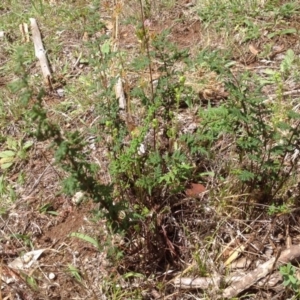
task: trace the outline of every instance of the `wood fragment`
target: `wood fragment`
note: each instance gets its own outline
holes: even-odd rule
[[[116,98],[118,99],[119,103],[119,109],[124,110],[125,110],[126,106],[126,98],[124,92],[122,80],[120,76],[119,76],[117,80],[116,87],[115,85]]]
[[[31,27],[32,33],[33,43],[34,41],[35,53],[36,57],[39,59],[44,79],[44,83],[48,86],[51,86],[51,73],[47,58],[45,49],[44,49],[41,37],[41,34],[37,24],[36,19],[32,18],[30,18]]]
[[[245,269],[249,267],[252,262],[253,261],[248,258],[244,256],[240,258],[235,261],[228,266],[230,270],[241,269]]]
[[[112,30],[112,36],[113,48],[112,46],[113,52],[117,52],[119,49],[119,45],[118,41],[119,37],[119,12],[121,11],[122,3],[117,1],[115,4],[115,11],[113,17],[113,24],[107,24],[107,29],[109,29],[109,25]],[[127,106],[126,99],[124,91],[122,78],[121,74],[123,72],[120,72],[117,76],[117,81],[115,87],[116,98],[118,99],[119,103],[119,109],[123,111],[126,110]]]
[[[19,25],[19,27],[22,37],[22,42],[24,42],[28,43],[30,41],[28,27],[27,23],[23,23]]]
[[[204,277],[190,278],[186,277],[178,278],[175,279],[174,282],[175,287],[183,289],[201,289],[205,290],[211,287],[219,287],[221,279],[221,275],[216,275],[213,277]]]

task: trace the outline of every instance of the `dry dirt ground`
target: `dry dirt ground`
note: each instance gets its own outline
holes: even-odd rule
[[[0,249],[1,259],[0,272],[2,277],[0,299],[140,299],[135,290],[146,299],[197,299],[197,292],[187,291],[172,287],[157,288],[194,264],[190,255],[186,256],[187,261],[176,264],[177,270],[170,270],[171,276],[167,276],[167,268],[160,273],[152,274],[150,279],[125,280],[119,271],[127,269],[128,260],[114,260],[123,265],[116,265],[111,257],[117,255],[117,251],[107,258],[107,251],[112,251],[113,242],[104,220],[95,218],[94,212],[100,207],[87,198],[77,206],[71,198],[60,193],[60,182],[65,174],[54,163],[52,150],[43,142],[36,142],[29,154],[29,159],[15,167],[16,172],[9,172],[9,183],[17,190],[18,198],[0,217]],[[287,240],[294,245],[299,243],[299,213],[296,209],[288,214],[282,214],[270,219],[265,213],[255,219],[241,220],[227,214],[220,223],[220,211],[214,211],[213,205],[201,211],[201,218],[192,214],[194,203],[201,206],[207,200],[205,195],[186,202],[186,194],[178,195],[178,202],[182,201],[180,208],[186,210],[184,216],[186,226],[194,217],[198,221],[193,225],[196,236],[189,240],[195,241],[207,238],[219,226],[217,233],[218,241],[229,247],[223,253],[224,259],[230,256],[237,245],[251,245],[243,257],[252,264],[249,268],[262,261],[259,257],[266,243],[272,246],[273,253],[287,248]],[[192,12],[193,5],[189,1],[181,0],[164,14],[150,20],[150,31],[157,34],[166,28],[170,29],[169,38],[180,48],[190,50],[192,56],[200,47],[206,47],[209,42],[207,35],[208,29],[204,27],[196,13]],[[235,51],[232,58],[237,63],[232,71],[237,73],[246,70],[259,73],[265,66],[257,57],[255,51],[261,51],[265,37],[261,37],[251,44],[245,44]],[[291,48],[296,55],[300,54],[299,35],[278,35],[268,62],[277,67],[282,58],[282,53]],[[81,33],[69,30],[61,33],[60,37],[63,42],[59,59],[74,63],[73,48],[84,50]],[[119,47],[125,51],[133,51],[139,45],[133,25],[120,22],[119,28]],[[263,287],[254,285],[247,299],[276,299],[286,299],[282,285]],[[23,254],[34,249],[46,249],[30,268],[19,271],[9,267],[10,263]],[[225,100],[228,92],[213,79],[211,83],[199,92],[200,99]],[[92,124],[96,118],[91,109],[74,118],[66,116],[65,128],[80,128],[80,120],[84,119],[86,125]],[[99,177],[104,183],[108,183],[110,179],[107,173],[107,159],[103,154],[105,150],[98,146],[92,149],[92,156],[101,164],[101,173]],[[89,68],[85,63],[76,65],[64,84],[68,85],[68,80],[75,80],[78,74],[88,74]],[[51,107],[58,104],[62,99],[56,94],[50,93],[43,99],[45,108],[52,114]],[[86,240],[69,235],[77,231],[100,242],[99,250]],[[300,30],[300,16],[294,16],[289,22],[289,26]],[[22,135],[16,122],[7,130],[17,136]],[[21,186],[18,182],[19,169],[27,175],[25,181]],[[4,88],[11,78],[3,75],[0,79],[0,88]],[[237,236],[238,229],[244,226],[246,222],[249,230]],[[276,91],[270,87],[266,92],[266,97],[274,95]],[[212,244],[207,252],[212,252],[220,246]],[[0,54],[1,65],[5,65],[7,59]],[[297,90],[297,86],[286,87],[286,91]],[[39,72],[38,67],[33,65],[32,74]],[[178,260],[185,260],[184,250]],[[49,29],[44,28],[43,36],[47,36]],[[212,42],[218,47],[216,38],[212,38]],[[128,10],[134,10],[134,5],[130,4]],[[292,193],[300,193],[297,186]],[[104,19],[109,24],[109,15]],[[208,260],[213,259],[206,253]],[[116,237],[117,244],[122,245]],[[136,272],[143,273],[138,268]],[[60,121],[65,118],[62,114]]]

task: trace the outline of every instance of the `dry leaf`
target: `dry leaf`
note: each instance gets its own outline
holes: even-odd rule
[[[36,250],[28,252],[17,258],[13,261],[8,264],[9,267],[15,269],[25,269],[31,267],[32,264],[36,262],[41,255],[46,249],[38,249],[40,250]]]
[[[228,259],[225,261],[224,266],[227,266],[237,259],[241,253],[245,250],[246,246],[242,245],[240,246],[239,246],[232,251]]]
[[[254,55],[256,56],[259,52],[259,50],[255,48],[251,43],[249,46],[249,48],[250,52]]]
[[[86,42],[90,39],[89,38],[88,32],[84,32],[82,39],[82,41]]]
[[[202,184],[196,183],[192,183],[188,186],[190,187],[186,189],[185,192],[188,197],[198,197],[199,195],[200,194],[206,191],[206,189]]]

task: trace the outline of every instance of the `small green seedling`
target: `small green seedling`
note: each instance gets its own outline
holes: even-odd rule
[[[79,282],[83,281],[82,280],[82,277],[79,270],[74,266],[70,264],[68,264],[68,267],[67,272]]]
[[[6,150],[0,152],[0,166],[2,170],[7,169],[11,167],[14,164],[19,161],[25,160],[27,156],[27,152],[29,148],[33,145],[33,141],[28,141],[24,143],[23,143],[22,139],[18,140],[8,137],[6,142],[7,144]]]
[[[296,274],[296,268],[290,263],[286,264],[288,265],[282,266],[279,269],[279,270],[283,278],[283,285],[288,288],[289,288],[298,293],[299,291],[300,282]]]

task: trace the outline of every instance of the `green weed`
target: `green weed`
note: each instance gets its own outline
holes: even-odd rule
[[[279,268],[279,271],[283,277],[283,285],[287,288],[292,290],[298,294],[299,294],[299,288],[300,282],[296,274],[296,268],[289,263],[288,264]]]

